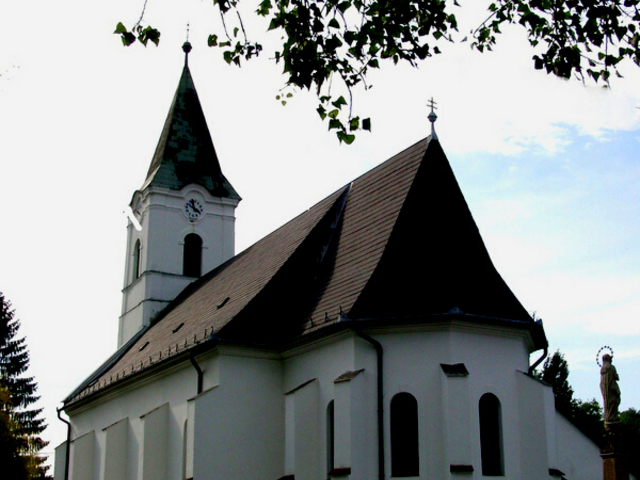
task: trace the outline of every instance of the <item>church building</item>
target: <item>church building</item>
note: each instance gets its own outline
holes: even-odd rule
[[[55,480],[381,480],[399,477],[427,480],[501,478],[512,480],[600,480],[603,471],[598,447],[555,410],[552,389],[531,376],[532,369],[547,357],[547,341],[542,324],[532,318],[497,272],[435,132],[349,183],[241,253],[234,254],[234,211],[241,198],[224,176],[188,66],[189,44],[185,44],[185,66],[146,178],[131,200],[122,313],[119,321],[118,350],[64,400],[63,409],[70,419],[69,438],[56,449]]]

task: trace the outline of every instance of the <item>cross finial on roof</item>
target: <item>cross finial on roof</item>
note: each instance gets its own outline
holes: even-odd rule
[[[434,124],[437,119],[437,115],[436,115],[434,110],[437,109],[436,104],[436,103],[432,97],[428,102],[427,106],[431,107],[431,111],[428,117],[428,118],[431,123],[431,139],[436,139],[437,141],[437,136],[435,131]]]
[[[190,24],[188,23],[187,22],[186,40],[182,47],[182,48],[185,53],[185,66],[188,65],[188,57],[189,53],[192,49],[192,47],[189,41],[189,36]]]

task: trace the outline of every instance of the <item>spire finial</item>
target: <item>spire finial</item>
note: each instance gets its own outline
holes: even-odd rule
[[[192,47],[189,41],[189,32],[190,26],[188,22],[187,25],[187,31],[186,40],[182,47],[182,49],[185,54],[185,66],[189,65],[188,64],[188,57],[189,53],[192,49]]]
[[[431,108],[431,112],[428,116],[428,118],[431,123],[431,139],[433,139],[437,140],[437,136],[435,130],[434,124],[437,119],[437,116],[434,111],[437,107],[436,108],[436,103],[432,97],[428,102],[428,106]]]

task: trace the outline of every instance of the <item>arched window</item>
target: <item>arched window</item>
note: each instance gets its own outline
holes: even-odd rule
[[[504,475],[503,448],[502,435],[501,406],[498,398],[489,392],[480,397],[479,406],[480,433],[482,474],[485,476],[500,476]]]
[[[327,473],[331,472],[334,468],[335,450],[335,425],[334,402],[332,399],[327,406],[326,423],[326,444],[327,466]]]
[[[193,277],[198,277],[201,275],[202,261],[202,245],[203,243],[201,237],[194,233],[189,233],[184,240],[183,263],[183,275]]]
[[[391,475],[395,477],[419,476],[419,450],[418,427],[418,407],[417,402],[414,396],[405,392],[396,394],[392,399],[390,408],[391,430]]]
[[[141,273],[142,247],[139,239],[134,243],[133,256],[133,280],[139,278]]]

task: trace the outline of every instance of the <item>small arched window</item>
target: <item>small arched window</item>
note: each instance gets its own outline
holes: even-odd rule
[[[419,450],[418,427],[418,407],[417,402],[414,396],[405,392],[396,394],[392,399],[390,408],[391,432],[391,475],[395,477],[419,476]]]
[[[485,476],[500,476],[504,475],[503,443],[502,436],[501,406],[498,398],[489,392],[480,397],[479,406],[480,433],[482,474]]]
[[[198,277],[201,275],[202,261],[202,247],[203,243],[201,237],[194,233],[189,233],[184,240],[183,263],[183,275],[193,277]]]
[[[328,474],[334,469],[335,451],[335,421],[334,402],[332,399],[327,406],[326,423],[326,448],[327,466],[327,470]]]
[[[133,280],[139,278],[142,272],[141,273],[142,247],[139,239],[134,243],[133,256]]]

